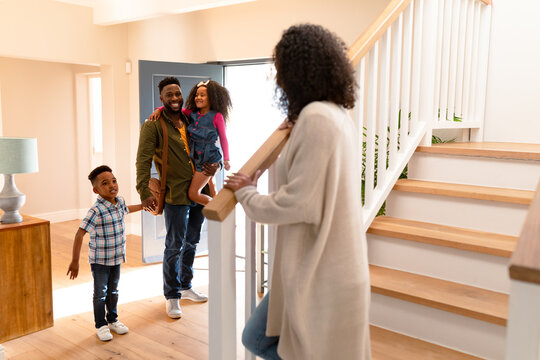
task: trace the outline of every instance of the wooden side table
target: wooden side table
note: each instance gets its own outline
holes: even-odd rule
[[[23,222],[15,224],[0,224],[0,343],[40,330],[53,326],[52,280],[51,263],[50,226],[49,221],[23,215]]]

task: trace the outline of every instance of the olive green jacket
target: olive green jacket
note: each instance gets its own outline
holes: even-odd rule
[[[168,154],[167,167],[166,192],[165,202],[174,205],[188,205],[191,203],[187,194],[193,175],[193,171],[188,153],[179,131],[167,117],[163,111],[162,115],[166,123],[168,135],[168,146],[169,150]],[[160,178],[161,178],[162,161],[163,133],[162,127],[160,121],[146,121],[141,128],[136,161],[136,188],[142,201],[152,195],[148,187],[148,183],[151,173],[152,160],[154,161]],[[188,118],[183,114],[180,115],[185,127],[189,122]]]

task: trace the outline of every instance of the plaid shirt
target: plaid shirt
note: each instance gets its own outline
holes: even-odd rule
[[[126,242],[124,217],[129,211],[122,196],[116,197],[116,206],[98,195],[96,202],[89,211],[79,227],[84,230],[90,233],[89,250],[89,262],[92,264],[98,264],[112,266],[125,262],[125,246]]]

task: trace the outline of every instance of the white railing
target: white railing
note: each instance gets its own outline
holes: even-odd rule
[[[473,0],[393,0],[378,18],[350,48],[348,55],[356,69],[358,86],[357,102],[352,114],[364,146],[362,186],[359,180],[359,189],[364,199],[362,231],[366,231],[419,144],[431,145],[432,128],[456,127],[476,129],[473,138],[481,135],[487,68],[487,48],[489,44],[489,15],[486,4]],[[235,259],[235,198],[231,191],[224,189],[206,207],[204,212],[208,219],[210,287],[209,292],[209,359],[237,359],[237,345]],[[245,318],[249,317],[255,305],[256,260],[255,247],[255,224],[246,218],[246,225]],[[258,169],[266,170],[276,159],[288,136],[288,131],[276,130],[240,171],[252,176]],[[447,125],[458,121],[439,119],[439,113],[460,117],[462,121],[457,125]],[[245,359],[255,359],[252,355],[246,352]]]
[[[357,105],[352,115],[359,129],[359,137],[363,139],[364,156],[362,160],[363,172],[364,223],[362,229],[367,230],[419,143],[430,146],[432,129],[449,128],[467,128],[467,141],[469,137],[468,129],[472,129],[471,139],[480,141],[482,134],[486,88],[487,62],[490,28],[490,7],[476,0],[414,0],[414,1],[393,1],[378,20],[368,29],[367,34],[355,42],[349,52],[357,71],[359,87]]]
[[[462,128],[471,129],[470,137],[471,141],[481,141],[483,134],[484,111],[485,105],[489,45],[491,21],[491,7],[477,0],[446,0],[439,3],[437,18],[437,27],[435,91],[435,98],[434,129],[455,128]],[[464,134],[463,140],[468,141],[469,135],[467,130]]]

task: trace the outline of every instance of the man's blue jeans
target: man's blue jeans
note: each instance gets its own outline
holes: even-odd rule
[[[96,329],[113,322],[117,321],[118,286],[120,275],[120,265],[110,266],[98,264],[91,264],[91,269],[94,280],[94,286],[93,301],[95,325]]]
[[[279,340],[279,336],[269,337],[265,334],[267,325],[269,293],[267,293],[252,314],[245,326],[242,336],[242,343],[250,352],[263,359],[276,360],[280,360],[277,350]]]
[[[203,206],[198,204],[190,205],[172,205],[165,202],[164,209],[164,217],[167,234],[166,235],[163,263],[164,294],[166,299],[181,299],[180,290],[190,289],[193,276],[193,264],[197,245],[199,242],[201,229],[204,218],[202,212]]]

